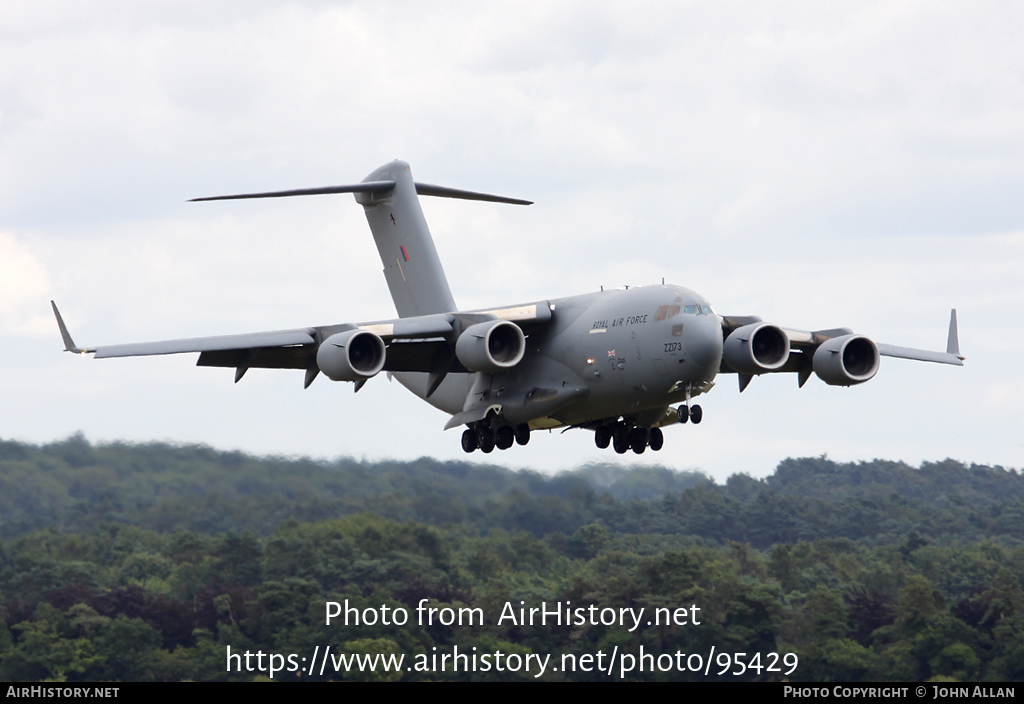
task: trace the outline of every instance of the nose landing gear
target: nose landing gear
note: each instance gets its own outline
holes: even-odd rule
[[[676,410],[679,422],[684,423],[691,421],[695,424],[699,424],[702,419],[702,410],[700,405],[694,405],[688,408],[684,405],[680,405]]]

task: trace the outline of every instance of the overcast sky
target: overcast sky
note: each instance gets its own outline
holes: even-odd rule
[[[849,326],[879,342],[943,350],[950,307],[958,308],[964,369],[885,358],[875,380],[846,390],[813,379],[800,390],[793,375],[761,376],[740,396],[733,374],[702,399],[704,423],[669,428],[662,453],[622,457],[595,449],[591,432],[536,433],[529,446],[471,459],[550,470],[609,460],[701,469],[720,479],[740,471],[763,477],[784,457],[826,454],[840,460],[964,461],[1024,467],[1024,50],[1024,5],[1013,2],[452,2],[4,2],[0,6],[0,437],[45,443],[81,430],[92,441],[170,440],[274,455],[462,458],[458,431],[441,432],[447,417],[380,375],[359,392],[321,377],[306,391],[299,371],[253,370],[235,386],[232,370],[195,368],[195,356],[86,361],[65,353],[48,304],[55,298],[78,344],[92,345],[256,331],[393,317],[394,311],[362,210],[349,196],[186,204],[196,196],[353,183],[392,158],[407,160],[420,181],[535,200],[525,207],[424,198],[423,206],[456,299],[465,308],[508,304],[665,280],[702,293],[722,314],[752,314],[802,330]]]

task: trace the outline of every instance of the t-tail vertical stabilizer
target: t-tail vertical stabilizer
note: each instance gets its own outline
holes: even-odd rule
[[[419,203],[418,195],[422,195],[523,205],[530,205],[529,201],[414,182],[408,163],[397,160],[377,169],[358,184],[280,191],[197,198],[191,201],[209,201],[352,193],[363,207],[384,267],[384,274],[399,316],[403,318],[431,314],[453,312],[457,310],[435,247]]]
[[[387,192],[362,192],[354,194],[358,203],[362,204],[384,268],[384,274],[399,317],[403,318],[438,313],[453,312],[457,310],[441,263],[420,205],[409,164],[397,160],[377,169],[365,178],[364,182],[393,181],[395,186]]]

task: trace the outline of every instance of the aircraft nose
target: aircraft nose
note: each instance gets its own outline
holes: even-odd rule
[[[687,340],[687,349],[693,363],[699,366],[716,369],[720,366],[723,348],[723,338],[720,323],[712,316],[707,316],[701,325],[695,329],[691,338]]]

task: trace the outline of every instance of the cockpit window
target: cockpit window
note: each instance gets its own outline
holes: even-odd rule
[[[674,305],[669,309],[668,316],[670,318],[674,317],[679,314],[681,309],[679,305]]]
[[[656,321],[661,321],[666,319],[667,311],[668,313],[669,306],[662,306],[657,309],[656,315],[654,319]]]
[[[685,306],[684,313],[687,314],[697,314],[699,307],[692,304]]]

